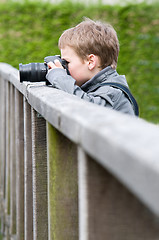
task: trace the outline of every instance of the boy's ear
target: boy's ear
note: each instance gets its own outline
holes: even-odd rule
[[[97,56],[93,54],[89,54],[91,55],[88,55],[87,59],[88,63],[88,66],[89,70],[92,70],[96,67],[97,63]]]

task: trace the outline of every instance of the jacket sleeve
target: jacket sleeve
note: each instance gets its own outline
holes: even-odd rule
[[[105,99],[98,95],[92,95],[94,94],[84,92],[80,87],[76,85],[76,80],[69,75],[68,76],[65,70],[60,68],[56,68],[51,70],[47,73],[46,78],[52,85],[54,87],[58,89],[62,90],[66,92],[77,96],[80,98],[85,100],[89,102],[95,103],[99,105],[105,106],[108,104],[109,106],[109,104]]]

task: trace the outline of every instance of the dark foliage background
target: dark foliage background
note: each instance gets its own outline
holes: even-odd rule
[[[43,62],[43,58],[48,55],[60,54],[57,46],[58,38],[64,30],[79,23],[83,18],[83,16],[89,17],[93,19],[99,19],[111,23],[117,31],[120,43],[120,51],[117,72],[126,75],[131,90],[138,102],[140,107],[140,116],[145,119],[155,123],[159,123],[159,52],[158,48],[159,42],[159,4],[149,5],[144,4],[128,5],[124,7],[118,6],[97,5],[87,6],[81,4],[77,4],[66,1],[59,4],[26,1],[18,3],[10,1],[6,4],[0,4],[0,61],[8,63],[19,69],[19,63],[39,62]]]

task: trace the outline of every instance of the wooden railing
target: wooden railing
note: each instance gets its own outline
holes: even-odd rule
[[[130,116],[90,103],[41,83],[20,83],[18,70],[5,63],[0,63],[0,70],[0,200],[1,232],[5,239],[28,240],[74,240],[78,239],[83,240],[159,240],[159,127],[142,119]]]

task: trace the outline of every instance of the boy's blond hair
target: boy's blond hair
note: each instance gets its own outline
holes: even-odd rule
[[[116,32],[113,27],[109,24],[100,22],[101,21],[94,21],[90,19],[86,18],[86,19],[76,26],[65,31],[63,33],[59,39],[59,49],[63,48],[66,46],[72,47],[74,49],[78,56],[82,58],[83,60],[86,59],[89,54],[93,54],[98,56],[100,58],[101,66],[100,66],[102,69],[108,66],[110,66],[115,69],[117,67],[117,63],[119,51],[119,43]]]

